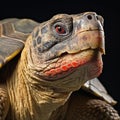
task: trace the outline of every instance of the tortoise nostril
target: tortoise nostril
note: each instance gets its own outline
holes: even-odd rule
[[[93,16],[89,15],[86,17],[90,20],[93,18],[91,17]]]

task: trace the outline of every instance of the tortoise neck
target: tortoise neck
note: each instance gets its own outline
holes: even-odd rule
[[[53,111],[55,110],[66,102],[69,97],[71,93],[69,92],[55,92],[55,90],[48,88],[37,82],[36,81],[32,72],[29,68],[28,70],[28,62],[25,47],[21,55],[21,58],[18,63],[17,68],[12,77],[12,79],[9,84],[10,89],[9,93],[11,98],[10,98],[12,106],[11,104],[11,108],[10,113],[13,117],[12,120],[34,120],[48,120],[50,117]],[[12,104],[13,103],[15,104]]]

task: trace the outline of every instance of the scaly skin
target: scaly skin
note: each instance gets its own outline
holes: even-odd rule
[[[4,85],[0,85],[0,120],[4,120],[7,114],[9,107],[9,97],[6,90],[6,86]]]
[[[77,114],[78,118],[73,119],[80,120],[87,120],[92,118],[91,111],[96,111],[96,107],[93,107],[93,110],[88,108],[84,102],[83,105],[85,105],[84,110],[90,112],[91,114],[88,115],[88,118],[83,119],[79,114],[81,114],[76,106],[82,106],[77,100],[79,97],[74,100],[71,95],[73,91],[78,90],[86,81],[96,77],[100,75],[102,71],[102,55],[104,52],[104,32],[102,26],[102,21],[101,17],[91,12],[75,15],[71,15],[61,14],[54,17],[48,21],[41,24],[37,27],[35,29],[30,35],[27,40],[24,48],[22,52],[19,60],[15,67],[15,68],[7,79],[7,86],[8,94],[10,98],[10,107],[6,119],[7,120],[53,120],[55,115],[54,112],[60,109],[61,112],[63,106],[65,106],[64,116],[60,117],[56,116],[56,120],[70,120],[69,115]],[[106,106],[105,115],[112,110],[112,106],[103,104],[103,108],[99,107],[103,111]],[[92,101],[91,107],[96,106],[96,102]],[[73,105],[75,104],[73,114],[71,114]],[[118,120],[120,119],[115,117],[109,120]],[[98,107],[100,102],[97,102]],[[113,115],[109,114],[110,118]],[[101,112],[101,116],[102,114],[105,112]],[[84,98],[83,96],[83,101],[85,101]],[[82,107],[80,107],[81,111]]]
[[[109,104],[104,101],[99,99],[96,97],[81,90],[80,91],[74,92],[73,93],[67,103],[63,106],[62,106],[53,113],[50,120],[120,120],[120,118],[116,110]]]
[[[88,120],[86,119],[93,120],[120,120],[120,118],[116,110],[110,105],[104,101],[99,99],[95,98],[95,96],[92,96],[85,93],[79,92],[81,93],[77,93],[73,94],[72,95],[70,99],[70,103],[69,107],[70,105],[68,112],[67,110],[67,114],[65,120],[74,120],[72,119],[79,120]]]

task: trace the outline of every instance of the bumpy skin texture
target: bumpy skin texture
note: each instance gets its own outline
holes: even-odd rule
[[[0,120],[4,120],[7,114],[9,107],[9,97],[6,90],[6,86],[4,85],[0,85]]]
[[[94,99],[94,97],[90,97],[84,93],[85,94],[77,93],[73,93],[74,91],[79,90],[84,83],[89,80],[99,76],[102,71],[102,55],[105,52],[104,47],[104,31],[102,26],[103,22],[102,17],[93,12],[87,12],[80,14],[73,15],[61,14],[57,15],[45,22],[40,24],[36,23],[28,24],[29,21],[24,20],[23,22],[20,22],[16,19],[12,20],[14,27],[10,24],[1,25],[3,34],[5,35],[1,35],[2,50],[0,58],[0,68],[2,68],[0,71],[0,79],[6,87],[0,88],[0,95],[2,102],[0,100],[0,111],[2,114],[0,120],[74,120],[109,120],[120,120],[119,116],[112,106],[101,100]],[[11,40],[15,42],[15,47],[13,43],[11,50],[6,53],[5,49],[9,50],[9,45],[5,43],[5,39],[9,44]],[[22,53],[15,57],[15,56],[21,50],[24,45],[24,49],[20,52]],[[8,21],[11,22],[11,19],[3,21],[4,24]],[[34,32],[30,32],[33,27],[35,27]],[[10,61],[7,65],[3,67],[3,64],[6,64],[6,62]],[[100,116],[93,116],[99,113]],[[14,24],[14,20],[19,22]],[[3,45],[8,45],[8,47],[6,46]],[[11,39],[7,38],[11,37]],[[17,32],[13,31],[16,30]]]
[[[67,114],[65,120],[120,120],[120,118],[116,110],[112,107],[111,106],[111,105],[102,100],[98,99],[93,96],[90,95],[83,92],[79,93],[76,92],[76,93],[72,95],[70,99],[70,103],[69,106],[70,106],[67,112]]]
[[[67,103],[63,106],[55,111],[51,117],[51,119],[49,120],[120,120],[120,118],[117,111],[109,104],[106,102],[92,95],[85,92],[86,91],[78,90],[80,91],[73,92],[73,93]]]

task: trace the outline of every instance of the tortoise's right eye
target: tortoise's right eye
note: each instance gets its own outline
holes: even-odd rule
[[[71,18],[70,17],[68,18],[65,17],[64,19],[64,17],[60,19],[56,19],[52,24],[52,27],[53,35],[59,39],[62,39],[68,37],[70,35],[71,35],[73,28],[72,30],[73,26],[72,28],[73,24],[73,22]]]
[[[66,31],[64,27],[60,25],[56,25],[55,28],[56,32],[59,34],[65,34],[66,32]]]
[[[53,26],[53,30],[55,34],[53,35],[57,36],[61,36],[59,37],[64,36],[65,36],[69,34],[69,30],[67,24],[66,24],[63,22],[56,22]]]

